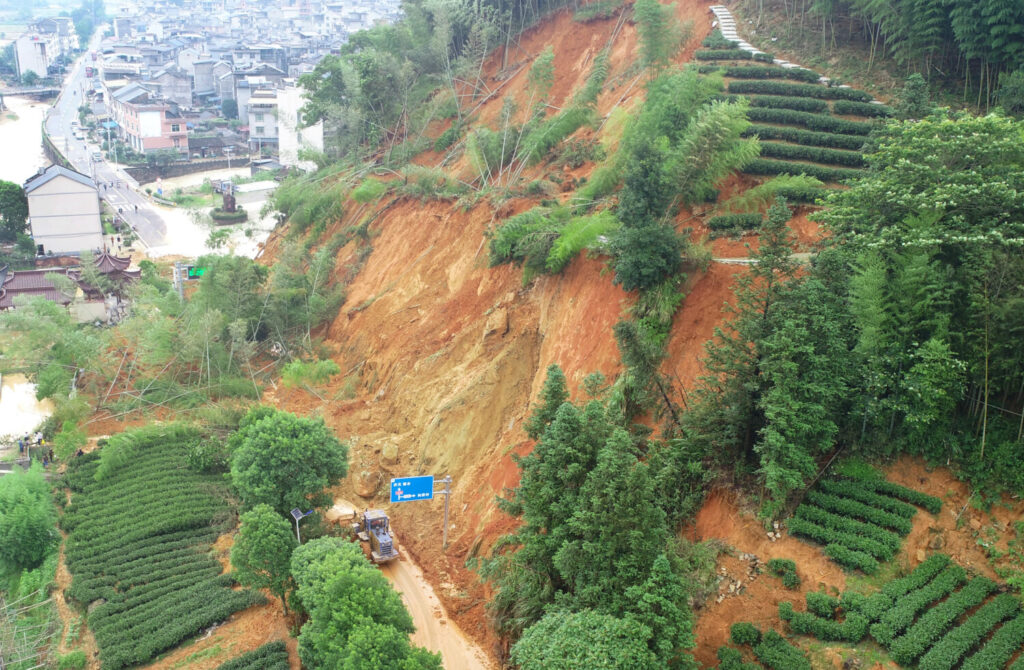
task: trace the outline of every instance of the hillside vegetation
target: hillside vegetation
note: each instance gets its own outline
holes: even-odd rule
[[[801,548],[801,561],[775,554],[763,579],[806,593],[807,613],[790,607],[715,623],[733,642],[718,653],[720,667],[809,668],[817,640],[858,646],[869,636],[898,664],[1007,663],[1022,645],[1016,597],[950,559],[907,553],[909,537],[956,510],[934,495],[881,478],[862,463],[911,456],[951,467],[978,497],[1023,493],[1024,379],[1018,336],[1024,329],[1024,124],[1000,113],[981,116],[934,107],[915,76],[892,104],[743,49],[713,31],[704,2],[582,5],[407,3],[405,20],[363,32],[301,80],[310,97],[304,118],[324,121],[332,142],[315,172],[286,178],[271,203],[284,219],[258,264],[231,256],[200,259],[208,271],[185,302],[147,264],[131,318],[109,331],[79,326],[43,300],[0,316],[10,340],[3,362],[35,373],[41,394],[58,400],[47,430],[75,492],[61,520],[72,583],[65,594],[82,608],[102,597],[88,618],[105,669],[141,662],[264,596],[226,588],[231,579],[266,593],[298,633],[291,660],[309,667],[438,667],[444,660],[409,641],[412,620],[384,578],[322,513],[339,497],[382,506],[389,476],[452,475],[450,547],[440,549],[439,510],[426,502],[388,508],[406,556],[418,560],[456,622],[503,663],[517,668],[693,668],[710,658],[697,629],[732,557],[721,543],[697,540],[697,518],[710,490],[735,490],[763,536]],[[188,418],[194,425],[117,434],[94,455],[75,455],[95,421],[150,420],[154,416]],[[126,534],[97,526],[108,514],[125,516],[123,488],[140,496],[147,510]],[[282,650],[264,638],[228,667],[280,663]],[[231,574],[202,550],[221,532],[232,532]],[[855,590],[835,581],[829,560],[882,583]],[[16,569],[34,569],[55,548],[49,539],[29,547]],[[314,509],[299,546],[291,532],[291,509]],[[53,512],[26,491],[37,521]],[[818,561],[824,592],[803,561]]]

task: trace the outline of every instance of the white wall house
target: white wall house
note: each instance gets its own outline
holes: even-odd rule
[[[101,249],[103,244],[99,197],[95,183],[88,176],[54,164],[25,182],[24,187],[28,201],[31,234],[36,244],[43,252],[62,253]]]
[[[301,115],[300,111],[306,102],[305,91],[292,83],[284,88],[277,91],[278,110],[279,161],[283,166],[296,167],[309,171],[315,170],[317,166],[313,162],[299,160],[299,151],[305,149],[323,152],[324,148],[323,135],[323,121],[306,128],[300,128]]]
[[[47,35],[36,33],[28,33],[20,36],[15,42],[14,54],[18,77],[24,77],[30,70],[41,78],[48,76],[48,68],[60,54],[60,48],[59,41],[55,35]]]

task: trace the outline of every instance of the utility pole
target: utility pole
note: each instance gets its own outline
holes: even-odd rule
[[[449,499],[451,491],[450,487],[452,480],[450,476],[446,476],[440,481],[444,484],[444,488],[438,492],[444,495],[444,507],[443,530],[443,534],[442,549],[446,549],[448,544],[447,539],[449,522],[448,524],[449,514]]]

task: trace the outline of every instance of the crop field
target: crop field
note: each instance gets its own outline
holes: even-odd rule
[[[846,479],[823,479],[807,496],[786,524],[790,533],[823,545],[825,553],[834,561],[845,567],[871,574],[877,571],[881,562],[890,560],[899,550],[905,537],[911,530],[913,517],[918,512],[917,505],[936,515],[941,507],[941,500],[881,479],[850,480]]]
[[[290,666],[286,646],[283,640],[269,643],[218,666],[217,670],[288,670]]]
[[[73,494],[60,523],[67,533],[66,561],[73,578],[65,596],[83,609],[91,606],[87,621],[99,647],[102,669],[113,670],[143,663],[229,615],[264,600],[263,596],[251,590],[233,590],[233,578],[222,574],[221,564],[209,553],[217,536],[234,525],[236,513],[228,500],[222,476],[194,472],[184,464],[188,430],[156,428],[134,434],[126,451],[121,440],[123,462],[103,462],[95,452],[74,460],[69,467],[68,482]]]
[[[773,65],[770,55],[757,59],[739,49],[716,32],[704,42],[707,49],[696,52],[696,59],[705,63],[699,67],[701,73],[717,72],[726,77],[728,97],[745,96],[750,102],[748,117],[754,124],[747,132],[747,136],[758,136],[763,142],[762,158],[743,169],[749,174],[768,175],[803,173],[828,182],[842,182],[861,175],[866,163],[860,151],[866,136],[874,126],[873,120],[891,116],[892,110],[887,106],[873,102],[870,94],[853,88],[830,85],[809,69]],[[752,59],[761,60],[763,64],[750,63]]]
[[[794,634],[811,636],[826,642],[858,643],[868,635],[888,651],[892,660],[903,667],[916,667],[920,670],[996,670],[1005,667],[1024,645],[1024,617],[1018,599],[1007,593],[998,593],[1001,585],[984,577],[970,578],[965,570],[943,554],[934,554],[905,577],[888,582],[878,591],[869,595],[847,592],[836,598],[823,593],[806,593],[806,611],[795,611],[793,603],[783,601],[778,608],[780,616]],[[1011,667],[1017,670],[1024,665],[1019,660]]]

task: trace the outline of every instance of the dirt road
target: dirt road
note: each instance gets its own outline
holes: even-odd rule
[[[450,620],[441,603],[419,568],[402,549],[400,538],[395,539],[401,553],[400,559],[380,566],[382,572],[399,592],[406,607],[412,616],[416,631],[411,637],[412,643],[441,653],[445,670],[494,670],[495,666],[478,646],[468,639],[454,622]],[[348,501],[338,499],[328,515],[329,519],[351,516],[353,507]]]

